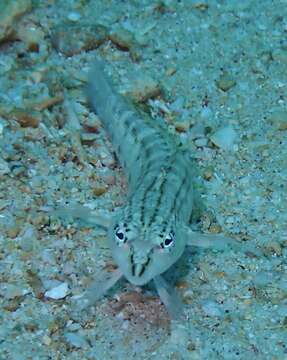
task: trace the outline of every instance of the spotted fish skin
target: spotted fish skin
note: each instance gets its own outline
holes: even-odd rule
[[[125,277],[132,283],[142,286],[164,272],[177,261],[183,252],[187,241],[185,231],[191,215],[193,199],[192,192],[192,177],[193,165],[187,154],[178,147],[175,140],[163,127],[156,124],[154,120],[138,112],[129,101],[116,92],[105,72],[103,63],[97,60],[92,71],[88,92],[91,104],[98,115],[108,133],[118,157],[128,177],[129,189],[126,204],[116,212],[109,230],[109,244],[114,258]]]
[[[162,167],[170,156],[175,152],[175,146],[169,137],[164,131],[160,131],[160,127],[149,118],[140,114],[129,101],[116,92],[108,77],[104,74],[104,66],[101,61],[97,61],[93,69],[89,90],[89,97],[94,108],[108,132],[117,155],[129,179],[130,190],[138,186],[144,176],[148,173],[154,172],[158,175],[158,169]]]

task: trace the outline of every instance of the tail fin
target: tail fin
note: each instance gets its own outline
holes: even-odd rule
[[[87,85],[86,91],[88,99],[93,109],[105,124],[112,115],[113,99],[115,96],[115,92],[113,89],[113,87],[108,78],[105,74],[105,69],[104,62],[98,59],[96,59],[89,74],[88,87]]]

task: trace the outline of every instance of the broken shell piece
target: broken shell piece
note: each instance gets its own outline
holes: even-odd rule
[[[11,117],[15,118],[16,120],[21,126],[22,127],[26,128],[27,127],[37,128],[39,124],[42,120],[42,116],[40,112],[39,111],[27,110],[15,109],[15,110],[11,112]]]
[[[1,1],[0,4],[0,43],[6,41],[15,40],[17,32],[17,20],[24,14],[28,12],[32,9],[32,0],[21,0],[19,1]]]
[[[68,24],[63,23],[56,28],[52,33],[51,37],[51,41],[53,46],[58,52],[62,53],[66,56],[72,56],[81,52],[82,51],[87,51],[92,50],[96,48],[102,44],[106,40],[107,36],[107,30],[104,26],[100,25],[90,25]]]
[[[140,46],[136,40],[134,34],[130,31],[126,29],[122,28],[116,28],[118,29],[113,29],[109,34],[109,38],[111,41],[113,43],[120,49],[124,51],[129,51],[131,56],[132,60],[137,61],[140,59]]]
[[[126,51],[130,50],[131,46],[132,48],[136,42],[135,43],[135,39],[133,33],[123,28],[119,28],[115,30],[114,30],[109,33],[109,39],[116,45],[121,49]]]
[[[159,84],[157,81],[150,77],[145,75],[140,75],[142,76],[137,77],[127,88],[123,90],[123,94],[127,96],[132,98],[135,102],[139,102],[141,103],[145,102],[149,99],[155,98],[161,94],[161,89]]]

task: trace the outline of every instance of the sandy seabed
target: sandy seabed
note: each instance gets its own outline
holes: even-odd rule
[[[144,1],[87,1],[20,1],[1,1],[0,10],[0,359],[40,359],[257,359],[287,360],[287,215],[286,211],[287,149],[286,68],[287,64],[287,4],[285,0],[207,1],[182,0]],[[90,66],[96,56],[103,59],[120,92],[130,98],[156,121],[161,121],[184,145],[198,164],[199,190],[203,204],[195,230],[210,233],[222,232],[234,239],[234,246],[201,248],[187,248],[171,277],[184,304],[184,321],[171,322],[153,287],[136,288],[123,280],[94,306],[82,310],[80,306],[82,292],[104,272],[112,272],[115,268],[103,229],[85,222],[92,210],[111,211],[125,201],[126,181],[100,120],[89,108],[84,91]],[[83,205],[89,210],[83,216]]]

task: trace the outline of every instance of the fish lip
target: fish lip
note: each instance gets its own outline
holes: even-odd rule
[[[143,274],[145,270],[145,264],[133,264],[132,267],[132,271],[133,275],[137,277],[141,277]]]
[[[125,276],[128,281],[134,285],[138,286],[142,286],[146,284],[152,280],[153,279],[148,278],[148,279],[136,277],[137,276],[133,276],[130,274],[126,275]]]
[[[134,261],[134,257],[132,254],[131,259],[131,272],[133,277],[137,277],[140,278],[145,272],[147,267],[150,262],[150,258],[146,258],[148,259],[144,262],[136,263]]]

